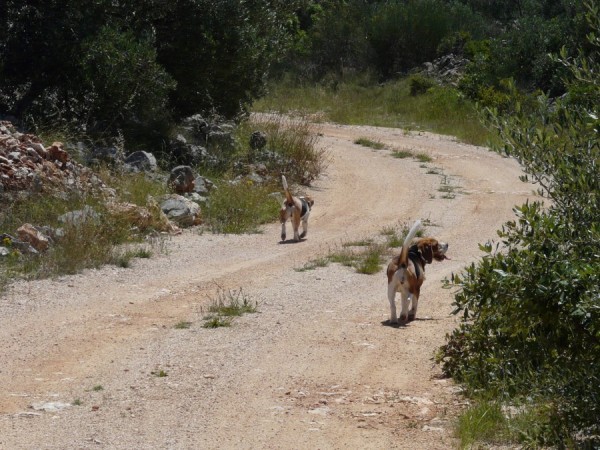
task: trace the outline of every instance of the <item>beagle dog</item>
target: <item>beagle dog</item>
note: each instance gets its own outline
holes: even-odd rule
[[[281,240],[286,241],[286,223],[288,219],[290,219],[294,233],[294,241],[298,242],[299,241],[306,236],[308,228],[308,220],[312,206],[314,205],[314,200],[308,196],[301,197],[291,196],[285,176],[282,175],[282,182],[285,194],[285,199],[282,204],[280,212],[280,221],[282,226],[281,231]],[[299,234],[299,228],[301,222],[303,230],[301,234]]]
[[[449,245],[430,237],[414,239],[421,225],[421,221],[416,221],[405,238],[400,254],[392,259],[387,268],[388,288],[388,298],[390,305],[390,321],[393,325],[398,323],[395,301],[396,292],[401,293],[401,303],[400,322],[413,321],[416,316],[421,285],[425,279],[424,272],[426,264],[431,264],[433,260],[442,261],[449,258],[445,255]]]

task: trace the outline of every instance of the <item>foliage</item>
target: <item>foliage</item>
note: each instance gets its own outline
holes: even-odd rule
[[[261,157],[266,155],[255,152],[251,152],[248,156],[251,161],[258,160],[266,165],[269,172],[276,176],[278,180],[281,173],[285,174],[288,182],[309,185],[326,169],[328,162],[328,152],[317,145],[318,135],[318,129],[310,122],[309,117],[297,114],[292,117],[284,117],[267,114],[268,115],[255,115],[244,126],[253,126],[255,131],[261,131],[265,133],[267,143],[265,148],[267,157],[261,161]],[[268,157],[270,151],[272,157]]]
[[[516,219],[505,224],[499,232],[500,242],[481,246],[486,255],[453,278],[451,285],[459,288],[455,298],[456,312],[462,313],[463,320],[459,328],[452,333],[441,352],[445,370],[474,391],[486,392],[503,397],[527,397],[547,406],[552,433],[541,432],[537,439],[543,444],[579,439],[582,445],[598,445],[600,417],[600,242],[600,214],[598,165],[600,154],[598,103],[589,110],[566,99],[552,101],[540,96],[537,115],[524,114],[517,103],[514,115],[504,117],[490,112],[488,120],[498,131],[504,143],[503,153],[519,160],[527,175],[523,177],[539,185],[539,194],[550,201],[546,207],[540,201],[530,202],[515,208]],[[596,31],[588,36],[595,50],[588,58],[583,55],[574,60],[557,59],[570,73],[567,86],[582,86],[598,94],[600,87],[598,72],[600,17],[598,9],[589,4],[589,22]]]
[[[298,1],[266,0],[247,2],[236,0],[184,0],[173,2],[152,1],[118,2],[99,0],[90,4],[69,0],[52,0],[41,2],[26,2],[7,0],[0,9],[0,66],[0,114],[9,113],[22,123],[31,119],[35,124],[41,121],[83,129],[90,134],[106,133],[113,135],[122,129],[129,146],[133,146],[133,139],[152,138],[155,143],[166,136],[171,121],[191,114],[216,112],[229,118],[237,116],[261,93],[272,63],[278,59],[288,44],[290,31],[286,23],[298,6]]]
[[[410,0],[406,1],[374,2],[373,8],[367,30],[367,38],[373,50],[373,64],[384,78],[389,78],[404,72],[436,57],[441,44],[450,36],[460,31],[480,37],[484,28],[479,16],[468,7],[456,2],[451,3],[440,0]]]
[[[210,304],[208,308],[209,315],[204,318],[203,328],[209,328],[230,327],[233,317],[238,317],[248,313],[257,313],[258,302],[252,302],[250,297],[240,288],[239,290],[226,290],[219,286],[216,296],[210,298]]]
[[[320,84],[306,83],[298,83],[294,80],[287,79],[278,84],[272,84],[269,95],[256,102],[254,106],[255,111],[289,113],[298,111],[306,115],[312,114],[315,119],[353,125],[370,125],[405,128],[410,131],[419,128],[443,134],[450,134],[468,143],[484,146],[493,135],[478,121],[474,103],[466,99],[455,88],[435,86],[422,95],[412,97],[407,79],[403,78],[393,82],[385,83],[365,83],[360,79],[356,81],[350,79],[346,82],[339,83],[335,89],[325,87]]]
[[[512,79],[519,88],[531,91],[540,90],[552,96],[557,96],[566,92],[563,80],[565,74],[562,66],[549,56],[552,52],[557,54],[563,45],[569,53],[585,45],[585,36],[587,29],[582,20],[583,5],[576,3],[570,5],[566,2],[556,2],[553,8],[549,2],[535,1],[523,1],[519,8],[510,8],[507,3],[505,12],[496,11],[495,16],[506,23],[501,29],[487,35],[485,39],[477,41],[473,40],[465,44],[465,54],[471,61],[461,82],[461,91],[473,99],[483,101],[486,106],[495,106],[494,103],[502,104],[502,100],[490,98],[503,91],[502,84],[503,80]],[[485,11],[486,7],[478,4],[480,11]]]
[[[124,129],[127,135],[134,135],[138,129],[152,125],[159,127],[161,122],[169,119],[168,110],[168,95],[176,86],[174,80],[156,61],[156,51],[152,39],[143,37],[137,39],[131,30],[121,31],[113,26],[107,25],[100,29],[98,33],[85,39],[82,44],[81,74],[83,78],[81,87],[81,111],[77,111],[78,121],[92,126],[99,131],[113,131],[117,129]]]
[[[431,88],[436,84],[434,80],[430,79],[419,74],[409,77],[410,95],[415,96],[424,94]]]
[[[258,225],[272,221],[279,209],[279,202],[269,195],[274,189],[256,184],[251,179],[242,179],[237,182],[225,181],[219,183],[211,195],[210,200],[205,210],[206,219],[213,232],[222,233],[258,233]]]

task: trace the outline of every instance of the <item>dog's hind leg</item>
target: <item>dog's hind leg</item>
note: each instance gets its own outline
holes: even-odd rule
[[[395,302],[396,292],[396,287],[394,282],[392,282],[388,284],[388,298],[390,305],[390,323],[395,324],[399,323],[398,322]]]
[[[418,291],[411,295],[412,299],[412,304],[410,309],[408,313],[408,319],[409,321],[413,321],[415,319],[417,311],[419,298],[419,290],[416,290]]]
[[[296,242],[300,241],[299,229],[300,225],[300,219],[299,219],[296,217],[292,216],[292,224],[294,235],[294,239]]]
[[[304,238],[307,234],[308,228],[308,218],[306,217],[302,219],[302,226],[303,230],[301,234],[300,233],[300,238]]]
[[[281,225],[281,240],[284,241],[286,240],[286,226],[285,222],[282,222]]]
[[[408,309],[410,301],[411,296],[413,295],[408,292],[402,290],[401,295],[401,306],[400,321],[406,321],[409,316],[408,315]]]

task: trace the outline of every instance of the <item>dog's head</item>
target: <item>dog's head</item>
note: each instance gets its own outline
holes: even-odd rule
[[[305,196],[303,197],[302,197],[310,206],[312,208],[314,204],[314,199],[310,196]]]
[[[446,253],[448,247],[447,243],[440,242],[434,238],[429,237],[425,238],[420,238],[417,243],[417,246],[422,257],[430,265],[434,259],[438,261],[442,261],[447,258]]]

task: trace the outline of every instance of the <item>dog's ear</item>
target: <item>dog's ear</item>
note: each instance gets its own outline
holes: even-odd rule
[[[314,201],[312,197],[308,196],[306,196],[305,199],[311,207],[314,205]]]
[[[429,264],[431,264],[433,260],[433,252],[432,245],[429,243],[424,243],[423,245],[419,246],[419,250],[424,260]]]

